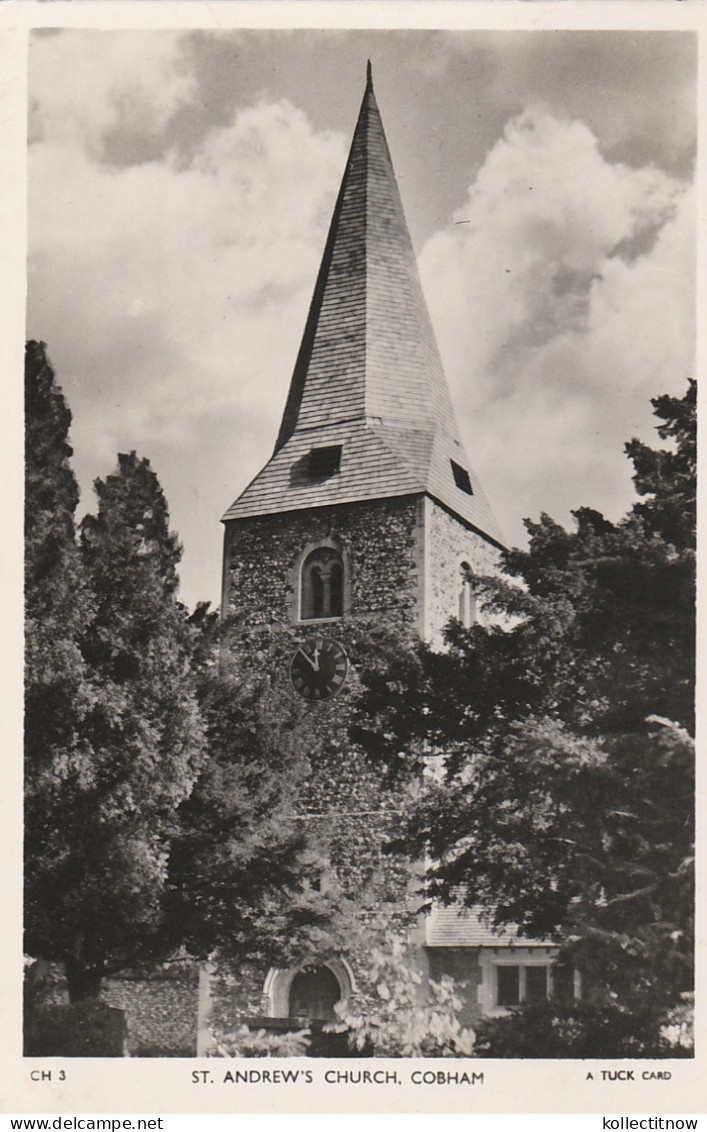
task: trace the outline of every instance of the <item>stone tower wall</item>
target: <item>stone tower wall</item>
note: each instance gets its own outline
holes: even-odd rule
[[[461,586],[461,564],[466,561],[474,574],[493,574],[497,570],[498,550],[481,536],[467,527],[433,499],[425,496],[424,527],[425,562],[424,599],[425,614],[422,635],[435,646],[441,645],[443,631],[450,618],[459,616],[459,598]]]
[[[345,620],[363,620],[375,616],[391,626],[439,645],[449,617],[458,616],[462,563],[467,561],[473,572],[483,574],[493,572],[499,551],[431,498],[410,496],[282,513],[229,522],[225,541],[223,607],[225,616],[235,616],[244,626],[289,625],[298,623],[298,563],[306,550],[327,541],[340,548],[345,558],[348,583],[345,598]]]
[[[297,564],[305,549],[329,541],[340,547],[346,561],[348,584],[344,600],[345,619],[364,619],[375,614],[399,629],[420,633],[420,603],[423,548],[421,537],[422,498],[404,497],[290,512],[229,522],[225,542],[223,611],[248,626],[269,625],[285,626],[297,623]]]

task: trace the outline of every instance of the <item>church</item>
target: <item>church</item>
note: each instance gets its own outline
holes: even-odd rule
[[[281,643],[278,678],[316,722],[331,728],[346,710],[347,689],[355,682],[357,630],[378,626],[441,647],[443,630],[453,616],[469,627],[477,616],[471,577],[493,572],[503,537],[465,449],[418,276],[416,260],[374,91],[369,63],[365,91],[272,456],[224,515],[222,618],[243,628],[273,633]],[[407,913],[406,927],[422,982],[451,974],[464,1000],[463,1024],[549,995],[554,951],[548,944],[496,933],[471,911],[441,906],[422,916],[416,913],[416,896],[408,875],[383,914]],[[202,976],[198,1052],[207,1052],[216,1029],[247,1026],[281,1031],[334,1017],[334,1006],[365,1002],[365,959],[357,966],[352,956],[324,953],[299,967],[263,966],[235,987],[214,972]],[[336,751],[330,765],[318,771],[329,783],[311,816],[335,826],[361,812],[359,798],[376,794],[372,782],[356,793]],[[357,861],[341,859],[331,867],[341,875],[356,872]]]

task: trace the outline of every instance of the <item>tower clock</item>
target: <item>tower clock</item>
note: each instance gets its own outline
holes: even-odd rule
[[[335,695],[344,684],[348,671],[348,659],[345,651],[339,643],[329,638],[319,636],[307,640],[295,650],[290,663],[290,675],[294,689],[302,697],[311,701],[320,701],[328,699]]]

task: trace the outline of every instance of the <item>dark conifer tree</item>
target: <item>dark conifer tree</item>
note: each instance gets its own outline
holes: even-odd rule
[[[70,801],[74,783],[86,781],[92,774],[92,753],[83,736],[83,724],[94,700],[94,687],[80,645],[93,611],[90,592],[85,584],[75,534],[74,518],[79,492],[70,463],[72,452],[68,439],[71,415],[42,343],[28,342],[25,361],[25,814],[25,949],[30,956],[63,961],[69,954],[60,878],[70,867],[72,828]]]

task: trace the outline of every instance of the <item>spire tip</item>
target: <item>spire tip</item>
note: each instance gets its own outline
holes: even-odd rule
[[[367,87],[370,88],[372,87],[372,67],[370,59],[367,62]]]

